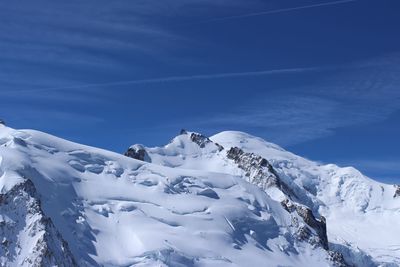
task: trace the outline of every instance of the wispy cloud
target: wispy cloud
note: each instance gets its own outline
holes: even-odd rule
[[[0,73],[0,97],[2,101],[0,112],[2,117],[19,124],[29,126],[31,121],[39,121],[36,127],[42,127],[44,121],[56,121],[61,124],[69,122],[73,114],[78,121],[85,118],[92,122],[99,122],[95,107],[103,105],[110,98],[95,88],[116,85],[129,85],[205,79],[212,79],[211,75],[195,75],[191,77],[183,76],[127,81],[133,77],[150,77],[163,72],[153,66],[172,66],[171,62],[179,62],[182,50],[187,47],[193,47],[194,41],[177,31],[167,23],[181,17],[190,18],[205,7],[236,7],[245,4],[244,0],[195,0],[191,1],[181,0],[170,0],[162,1],[150,0],[126,1],[122,0],[54,1],[49,0],[23,1],[18,2],[0,3]],[[251,75],[268,75],[261,73],[234,73],[217,74],[215,78]],[[85,107],[80,111],[79,105]],[[79,110],[70,111],[72,107]],[[69,111],[72,115],[66,116]]]
[[[400,71],[400,66],[391,60],[382,65],[382,59],[373,60],[367,64],[361,63],[346,67],[344,72],[337,71],[332,75],[312,85],[295,88],[287,88],[278,92],[257,96],[257,100],[253,100],[242,105],[229,112],[218,114],[213,117],[199,118],[190,124],[200,129],[212,129],[216,130],[235,129],[256,132],[271,141],[286,146],[296,144],[331,135],[339,128],[382,121],[395,111],[400,109],[400,79],[398,75]]]
[[[337,5],[344,4],[357,1],[358,0],[341,0],[337,1],[334,1],[318,3],[317,4],[305,5],[295,7],[285,8],[275,9],[259,12],[248,13],[240,15],[228,16],[211,19],[201,22],[202,23],[208,23],[212,22],[223,21],[239,19],[252,17],[269,15],[272,14],[282,13],[287,12],[300,10],[320,7]]]
[[[172,65],[171,62],[193,62],[181,56],[180,52],[195,45],[196,41],[187,37],[164,21],[172,22],[178,18],[195,16],[209,8],[229,8],[242,6],[247,3],[242,0],[195,0],[191,1],[179,0],[158,1],[154,0],[124,1],[89,0],[84,2],[75,0],[65,2],[59,1],[40,0],[33,2],[27,1],[7,3],[0,3],[0,59],[3,63],[0,67],[0,91],[13,91],[54,87],[82,85],[95,81],[99,84],[105,80],[126,80],[134,76],[149,76],[154,65]],[[174,79],[165,79],[161,78],[157,81],[139,81],[132,83],[168,82]]]
[[[41,83],[46,87],[48,80],[55,79],[66,84],[85,82],[92,77],[102,77],[116,73],[128,75],[135,69],[145,69],[140,63],[144,61],[159,63],[179,59],[178,51],[184,47],[193,45],[192,41],[165,25],[164,20],[185,15],[188,9],[193,6],[206,5],[236,5],[244,1],[235,0],[230,4],[226,1],[195,0],[190,2],[181,0],[161,1],[150,0],[144,1],[107,1],[103,0],[93,1],[59,1],[39,0],[34,2],[27,1],[7,3],[0,3],[0,59],[4,63],[0,67],[0,75],[7,77],[7,86],[13,89],[24,88],[28,79],[33,83]],[[0,80],[0,87],[4,87]]]
[[[234,78],[245,77],[264,76],[281,74],[285,74],[307,72],[319,70],[321,69],[319,68],[308,67],[310,68],[290,68],[284,69],[264,70],[258,71],[236,72],[224,73],[202,74],[183,76],[174,76],[158,78],[144,79],[133,80],[125,81],[116,81],[104,83],[93,83],[67,86],[32,89],[13,91],[6,91],[0,92],[0,95],[5,95],[10,94],[14,95],[18,94],[39,92],[52,91],[63,91],[71,89],[81,89],[94,88],[115,86],[128,85],[152,84],[157,83],[161,83],[178,82],[187,81],[206,80],[213,79]]]

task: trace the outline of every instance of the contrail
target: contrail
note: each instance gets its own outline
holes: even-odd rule
[[[240,77],[261,76],[277,74],[293,73],[297,73],[316,70],[319,70],[320,68],[311,67],[309,68],[292,68],[282,69],[268,70],[245,72],[217,73],[218,74],[206,74],[186,76],[173,76],[160,78],[120,81],[104,83],[94,83],[88,84],[59,87],[37,89],[14,91],[20,93],[27,92],[33,92],[52,91],[72,89],[79,89],[90,88],[103,87],[125,85],[130,85],[149,84],[160,83],[179,82],[184,81],[203,80],[214,79]]]
[[[306,9],[325,6],[336,5],[358,1],[356,0],[340,0],[336,1],[328,2],[323,3],[308,5],[289,8],[276,9],[267,11],[251,13],[240,15],[229,16],[212,19],[207,20],[199,23],[207,23],[212,22],[229,20],[259,16],[271,14],[281,13],[286,12],[304,9]]]

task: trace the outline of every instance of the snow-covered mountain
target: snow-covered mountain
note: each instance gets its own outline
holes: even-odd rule
[[[293,203],[301,204],[312,210],[314,216],[325,218],[330,249],[341,253],[348,264],[359,266],[391,265],[400,266],[400,228],[397,224],[400,220],[400,190],[398,186],[379,183],[363,175],[352,167],[341,168],[332,164],[325,165],[310,161],[289,152],[276,145],[242,132],[226,131],[208,138],[199,134],[184,131],[164,147],[146,148],[140,145],[134,145],[127,151],[126,155],[161,165],[177,168],[194,169],[200,170],[205,169],[215,172],[240,176],[249,182],[256,185],[268,193],[271,198],[282,203],[289,200]],[[254,158],[258,162],[265,161],[264,168],[248,159]]]
[[[315,266],[398,266],[399,262],[396,240],[399,231],[396,227],[400,204],[395,187],[374,182],[353,169],[315,163],[296,156],[260,139],[239,132],[223,132],[210,138],[184,131],[164,147],[152,148],[134,145],[123,155],[74,143],[34,130],[15,130],[0,124],[0,266]]]
[[[223,132],[212,137],[215,142],[219,142],[226,147],[237,146],[244,150],[258,154],[267,159],[272,165],[281,179],[289,185],[291,189],[317,213],[325,216],[328,226],[328,237],[333,247],[344,246],[350,246],[357,250],[362,250],[373,257],[377,262],[383,262],[400,264],[400,193],[399,186],[380,183],[365,176],[353,167],[341,168],[333,164],[323,165],[297,156],[259,138],[238,132]]]

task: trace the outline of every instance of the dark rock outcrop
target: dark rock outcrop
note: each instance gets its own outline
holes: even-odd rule
[[[213,143],[214,144],[217,146],[219,151],[221,151],[224,149],[223,146],[222,146],[217,143],[215,143],[212,141],[207,137],[201,134],[192,132],[193,133],[190,133],[190,140],[198,145],[199,145],[200,148],[204,148],[207,144]],[[189,134],[185,129],[183,129],[180,131],[180,135],[185,135]]]
[[[212,142],[209,138],[201,134],[195,133],[191,133],[190,138],[193,142],[197,144],[202,148],[204,148],[207,144],[211,143],[215,144],[218,148],[219,151],[221,151],[224,149],[223,146],[222,146],[217,143]]]
[[[328,242],[326,224],[325,218],[316,219],[311,209],[305,206],[292,201],[291,198],[296,196],[292,190],[281,180],[271,164],[264,158],[253,153],[247,153],[237,147],[232,147],[227,153],[227,158],[234,160],[238,167],[245,171],[245,174],[249,182],[256,185],[265,190],[270,187],[276,187],[284,193],[287,199],[280,204],[290,213],[297,214],[307,226],[302,226],[296,221],[299,219],[293,216],[294,226],[297,227],[297,236],[302,240],[306,240],[310,243],[321,246],[328,251]]]
[[[326,223],[325,217],[321,216],[321,219],[316,219],[311,209],[305,206],[296,203],[287,199],[281,202],[282,206],[290,213],[296,213],[304,222],[308,227],[300,226],[294,217],[294,226],[298,226],[298,235],[299,239],[303,240],[307,240],[311,243],[315,243],[321,245],[325,250],[329,250],[328,241]],[[312,230],[316,232],[318,238],[314,238],[311,231]]]
[[[342,254],[338,252],[334,251],[328,251],[328,259],[333,263],[335,267],[349,267],[351,266],[347,264]]]
[[[296,209],[297,214],[301,217],[305,223],[317,232],[318,236],[320,239],[320,243],[324,249],[328,250],[328,242],[326,225],[326,221],[325,217],[321,216],[320,220],[316,219],[310,209],[306,207],[298,205]]]
[[[395,189],[395,192],[393,198],[400,197],[400,185],[394,185]]]
[[[151,162],[151,160],[146,151],[145,147],[137,144],[132,146],[123,154],[128,157],[129,157],[142,161]]]
[[[241,149],[237,147],[232,147],[227,153],[227,157],[232,160],[237,164],[239,168],[245,171],[245,174],[249,181],[250,182],[264,189],[275,186],[282,189],[282,184],[277,174],[270,163],[264,158],[253,153],[246,153]]]
[[[197,144],[202,148],[203,148],[208,144],[213,142],[207,137],[201,134],[195,133],[191,133],[190,136],[191,141],[192,141]]]

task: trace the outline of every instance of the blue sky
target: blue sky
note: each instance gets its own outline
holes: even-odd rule
[[[183,128],[198,131],[210,135],[223,130],[236,130],[245,131],[276,143],[296,153],[315,160],[355,166],[370,176],[389,183],[400,182],[400,32],[400,2],[396,0],[321,1],[279,0],[174,0],[108,1],[104,0],[64,1],[37,0],[0,3],[0,116],[13,128],[32,128],[48,132],[74,141],[122,152],[132,143],[142,143],[150,146],[165,144]]]

